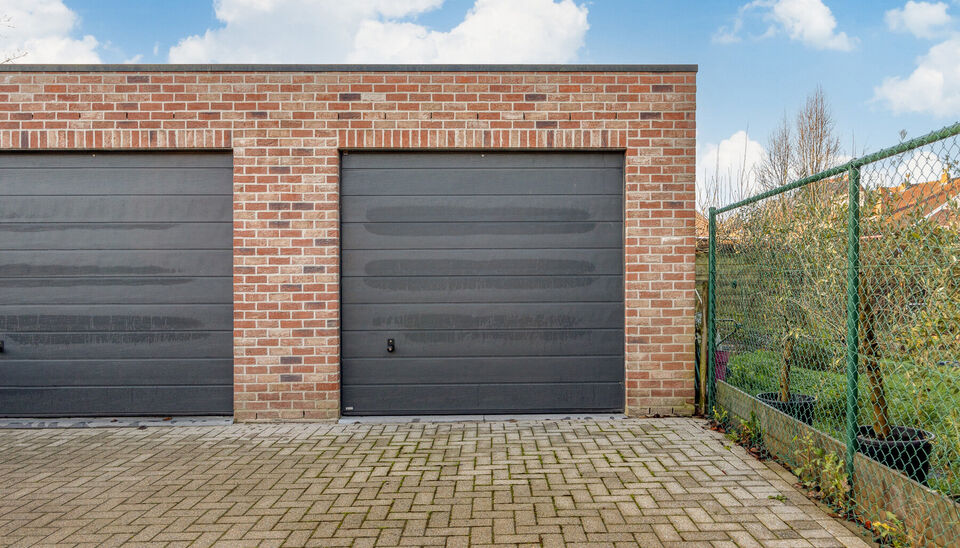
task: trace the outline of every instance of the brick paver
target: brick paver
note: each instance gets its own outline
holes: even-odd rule
[[[300,546],[529,545],[814,547],[867,545],[805,498],[777,470],[755,460],[704,427],[703,420],[649,419],[379,424],[301,424],[125,429],[0,430],[0,545],[37,545]]]

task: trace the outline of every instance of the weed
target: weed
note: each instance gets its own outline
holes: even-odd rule
[[[807,435],[799,440],[794,440],[799,446],[794,453],[794,466],[793,471],[805,488],[809,489],[826,504],[845,515],[850,511],[849,486],[844,460],[835,453],[826,451],[816,445],[811,435]]]
[[[725,430],[727,438],[736,443],[744,447],[752,454],[759,459],[763,459],[769,456],[764,444],[762,428],[758,416],[752,410],[748,420],[739,419],[737,425],[731,425]],[[726,412],[722,412],[721,417],[726,420]]]
[[[799,446],[794,452],[794,463],[793,472],[799,478],[801,485],[809,489],[815,489],[817,486],[817,477],[819,473],[819,462],[823,456],[823,450],[815,445],[811,435],[809,434],[799,440],[794,437],[794,443]]]
[[[715,430],[722,431],[726,429],[729,419],[727,411],[714,405],[712,409],[710,421],[712,426]]]
[[[897,516],[890,512],[886,512],[886,519],[882,521],[875,521],[870,524],[870,530],[874,533],[876,542],[882,546],[897,548],[909,548],[915,544],[906,531],[902,520]]]
[[[845,471],[845,463],[836,453],[828,452],[823,456],[820,483],[820,492],[825,503],[844,514],[848,513],[850,502],[849,495],[850,489]]]

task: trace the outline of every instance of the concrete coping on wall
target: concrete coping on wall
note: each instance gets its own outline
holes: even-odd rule
[[[631,73],[654,72],[698,72],[698,65],[694,64],[0,64],[0,72],[616,72]]]

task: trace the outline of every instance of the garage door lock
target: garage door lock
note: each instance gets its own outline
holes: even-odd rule
[[[387,339],[387,352],[392,354],[395,350],[395,344],[394,339],[390,338],[391,339]]]

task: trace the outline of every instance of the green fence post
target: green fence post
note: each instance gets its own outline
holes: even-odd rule
[[[854,460],[857,450],[858,408],[858,355],[860,243],[860,167],[853,167],[848,172],[847,278],[846,331],[846,371],[847,375],[846,400],[846,466],[850,488],[853,489],[854,479]]]
[[[716,269],[715,257],[716,253],[715,245],[716,237],[716,208],[712,207],[709,210],[709,244],[708,267],[708,289],[707,314],[705,321],[708,346],[707,366],[707,406],[706,413],[712,413],[715,405],[716,391],[715,358],[715,321],[716,299],[716,289],[715,285]]]

